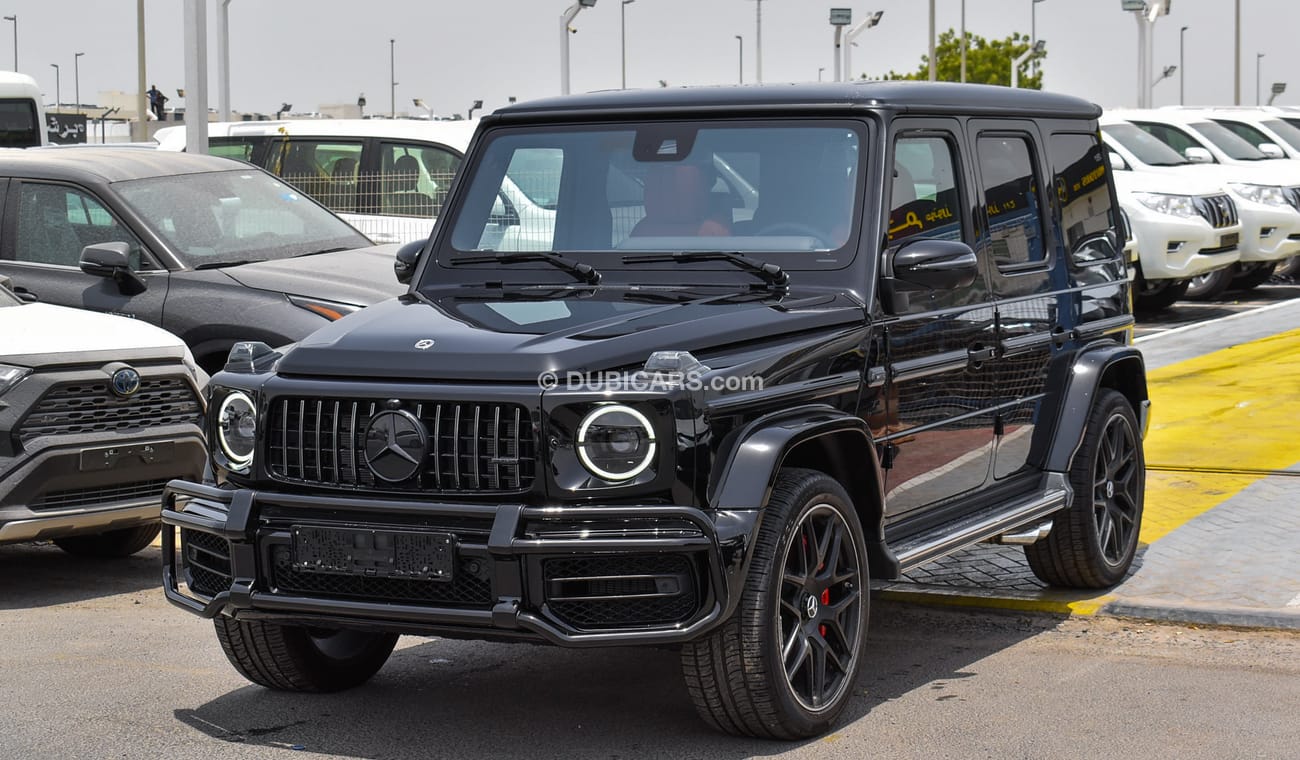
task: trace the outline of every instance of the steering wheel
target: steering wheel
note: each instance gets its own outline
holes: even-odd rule
[[[798,235],[814,238],[819,245],[829,247],[829,243],[822,232],[804,223],[786,221],[774,223],[756,231],[757,236],[780,235]]]

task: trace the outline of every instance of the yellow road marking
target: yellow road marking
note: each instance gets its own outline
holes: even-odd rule
[[[1268,469],[1285,469],[1300,462],[1300,438],[1293,424],[1300,419],[1300,330],[1294,330],[1177,363],[1148,373],[1148,383],[1152,404],[1152,424],[1145,445],[1146,462],[1168,466]],[[1229,499],[1261,476],[1148,471],[1144,519],[1140,540],[1151,544],[1188,521]]]

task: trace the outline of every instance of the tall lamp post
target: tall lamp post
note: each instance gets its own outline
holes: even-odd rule
[[[56,73],[56,110],[61,112],[60,69],[59,65],[51,63],[50,66],[54,68]]]
[[[755,60],[756,72],[755,79],[756,83],[761,84],[763,80],[762,77],[762,17],[761,10],[762,0],[755,0],[756,4],[756,25],[755,48]]]
[[[1184,64],[1185,34],[1189,27],[1183,25],[1180,30],[1179,61],[1178,68],[1180,81],[1179,102],[1180,105],[1185,105],[1185,69]]]
[[[83,52],[78,52],[74,54],[74,93],[76,100],[76,107],[78,115],[82,112],[81,100],[79,94],[79,58],[86,54]]]
[[[570,94],[569,36],[571,23],[582,9],[594,7],[597,0],[579,0],[567,8],[560,18],[561,50],[561,94]]]
[[[1173,74],[1177,71],[1179,67],[1175,65],[1169,65],[1164,68],[1160,76],[1156,80],[1151,83],[1151,87],[1153,88],[1162,81],[1173,76]]]
[[[1265,54],[1257,52],[1256,57],[1256,106],[1261,105],[1260,72],[1261,70],[1261,62]]]
[[[13,26],[14,71],[18,72],[18,43],[17,20],[16,14],[12,15],[4,16],[4,20],[12,22]]]
[[[395,39],[390,38],[390,119],[395,119],[395,89],[398,84],[395,79]]]
[[[1030,43],[1031,47],[1037,42],[1036,29],[1036,5],[1046,0],[1031,0],[1031,28]],[[1037,59],[1035,58],[1033,61],[1034,74],[1037,72]]]
[[[833,57],[834,71],[834,82],[843,82],[842,71],[842,38],[844,27],[851,24],[851,8],[831,8],[829,20],[834,29],[834,53]]]
[[[627,89],[626,70],[626,6],[636,1],[634,0],[622,0],[620,9],[621,13],[621,62],[622,66],[621,89]]]
[[[929,5],[929,17],[928,78],[929,81],[936,81],[937,77],[936,48],[936,31],[935,0],[930,0]]]
[[[738,83],[743,84],[743,35],[733,35],[738,42]]]
[[[1011,88],[1019,88],[1020,68],[1025,62],[1042,54],[1045,49],[1045,40],[1038,40],[1030,47],[1013,61],[1011,73]]]
[[[850,28],[845,35],[844,63],[846,80],[854,80],[852,60],[852,48],[856,46],[855,39],[859,34],[877,25],[883,16],[883,11],[876,11],[867,13],[866,18]]]

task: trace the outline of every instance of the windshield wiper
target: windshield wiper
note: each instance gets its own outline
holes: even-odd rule
[[[296,254],[293,258],[298,258],[317,255],[325,254],[350,250],[347,246],[340,246],[338,247],[334,247],[313,251],[306,252],[301,254]]]
[[[201,270],[223,268],[227,267],[240,266],[253,263],[258,263],[263,260],[234,260],[232,261],[220,261],[204,262],[197,264],[192,267],[193,270]]]
[[[679,252],[630,255],[624,256],[621,261],[626,264],[665,262],[683,263],[688,262],[723,261],[730,263],[745,271],[752,273],[763,279],[769,285],[782,287],[788,284],[789,276],[780,266],[753,258],[737,252],[717,251],[677,251]]]
[[[601,280],[601,274],[592,266],[554,253],[536,251],[538,252],[496,252],[486,255],[456,257],[448,263],[453,266],[460,265],[485,263],[508,264],[526,262],[542,262],[547,263],[572,275],[576,278],[591,285],[597,285]]]

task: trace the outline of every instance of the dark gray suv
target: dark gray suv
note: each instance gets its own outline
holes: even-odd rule
[[[20,298],[134,317],[158,325],[183,338],[202,367],[215,372],[236,340],[255,339],[279,346],[306,336],[325,323],[401,292],[391,273],[394,247],[374,247],[368,239],[307,196],[262,170],[233,160],[135,148],[86,148],[35,148],[0,153],[0,198],[4,220],[0,230],[0,274],[9,276]]]

